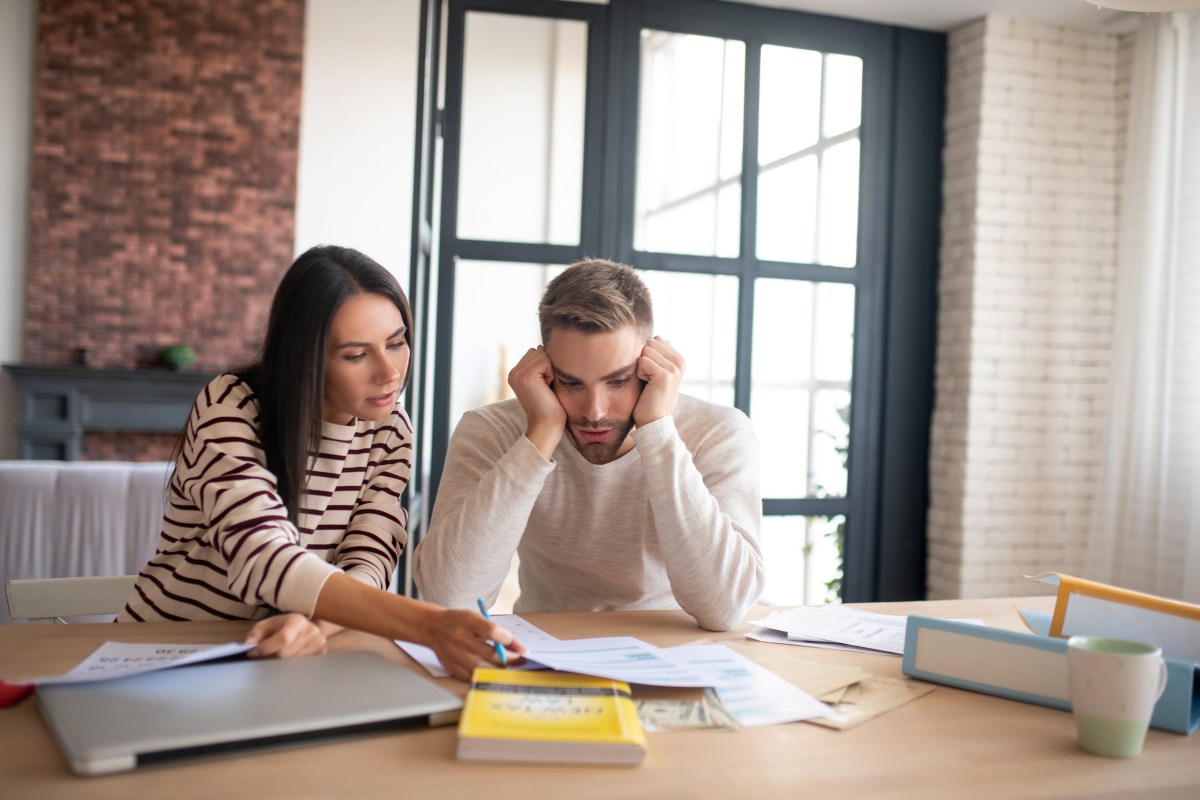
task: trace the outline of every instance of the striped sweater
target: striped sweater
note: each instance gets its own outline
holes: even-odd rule
[[[277,611],[313,614],[324,581],[337,569],[373,587],[387,588],[406,539],[407,512],[398,503],[410,475],[413,428],[401,407],[380,422],[358,420],[348,426],[323,422],[320,452],[310,464],[297,526],[292,524],[276,488],[275,476],[267,469],[259,437],[259,403],[247,384],[231,374],[222,374],[209,383],[196,399],[188,420],[183,447],[170,482],[162,530],[155,554],[140,573],[119,621],[258,619]]]

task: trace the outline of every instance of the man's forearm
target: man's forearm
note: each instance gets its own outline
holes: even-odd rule
[[[677,602],[705,628],[722,631],[737,623],[750,605],[757,601],[765,579],[757,537],[761,516],[761,499],[757,492],[757,470],[755,465],[740,463],[733,452],[713,456],[708,459],[724,465],[719,469],[709,462],[707,480],[672,426],[642,432],[639,442],[648,482],[655,488],[650,493],[650,502],[666,571]]]
[[[493,601],[507,573],[549,469],[546,463],[529,441],[522,437],[504,457],[476,480],[468,470],[452,470],[449,460],[429,531],[414,553],[414,573],[416,582],[424,597],[447,607],[470,608],[477,598]]]

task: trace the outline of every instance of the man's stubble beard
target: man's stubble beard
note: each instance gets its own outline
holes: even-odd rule
[[[575,421],[568,424],[567,431],[573,444],[583,457],[590,463],[598,465],[608,464],[616,459],[619,452],[634,425],[632,416],[620,423],[613,420],[602,420],[597,423],[592,423],[581,425]],[[611,442],[591,443],[583,440],[576,433],[577,426],[585,429],[611,427],[614,433]]]

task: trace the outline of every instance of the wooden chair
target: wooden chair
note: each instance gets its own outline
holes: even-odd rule
[[[35,579],[14,579],[6,582],[6,592],[10,615],[15,620],[25,620],[31,623],[62,623],[65,616],[115,615],[122,610],[137,578],[134,574],[121,576]]]

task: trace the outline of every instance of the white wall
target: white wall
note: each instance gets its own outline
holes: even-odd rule
[[[408,282],[419,23],[419,0],[307,0],[295,233],[297,253],[315,244],[338,244],[358,249],[394,272],[406,288]]]
[[[1120,38],[989,17],[952,32],[949,41],[945,162],[935,408],[931,433],[928,590],[930,598],[1002,596],[1039,593],[1021,575],[1052,571],[1080,574],[1104,448],[1108,371],[1114,310],[1116,233],[1127,75],[1123,79]]]
[[[32,127],[32,94],[36,32],[36,0],[6,0],[0,3],[0,363],[17,362],[22,358],[29,177]],[[0,373],[0,459],[17,457],[15,428],[18,417],[17,397],[7,373]]]

